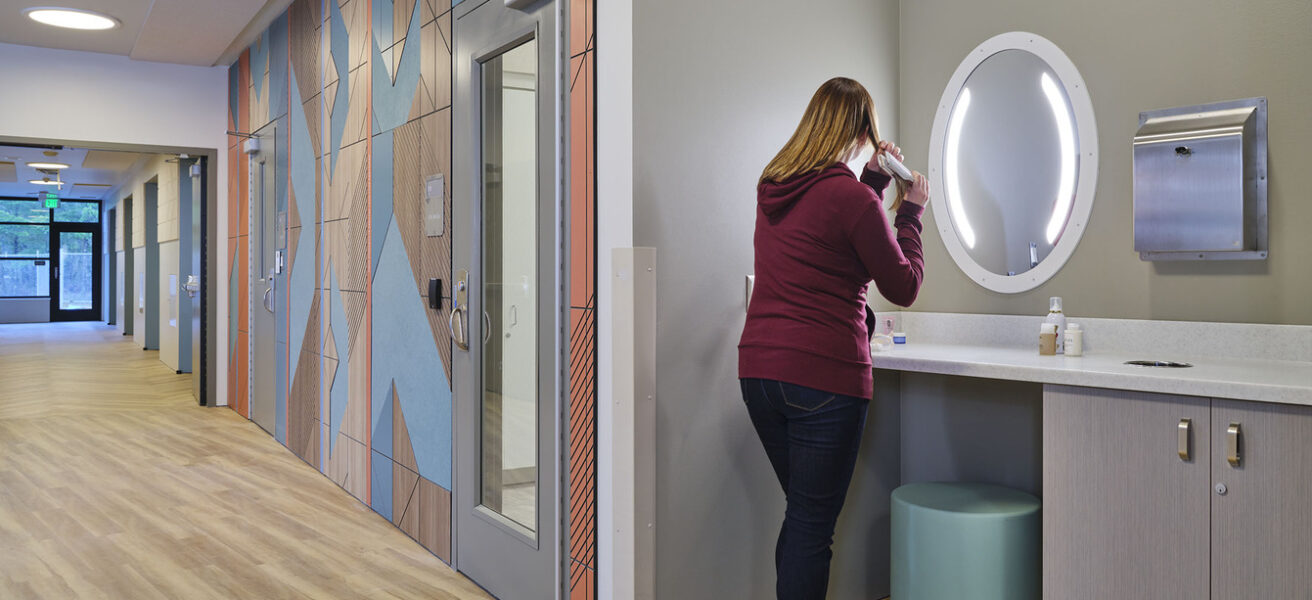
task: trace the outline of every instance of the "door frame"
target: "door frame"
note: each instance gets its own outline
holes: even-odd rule
[[[227,165],[220,162],[220,149],[189,146],[176,146],[0,135],[0,144],[56,146],[71,148],[152,154],[187,154],[193,157],[204,157],[204,172],[205,182],[201,208],[203,212],[201,245],[205,248],[202,267],[201,310],[204,361],[201,376],[203,385],[200,404],[204,406],[217,406],[225,404],[218,394],[216,378],[212,376],[217,370],[219,330],[218,313],[218,292],[222,283],[216,274],[221,272],[217,261],[224,253],[223,249],[210,244],[227,243],[219,236],[219,202],[209,200],[218,198],[219,167]],[[134,281],[126,278],[124,284],[125,304],[125,320],[118,325],[125,327],[124,335],[130,337],[136,324],[131,313],[128,290],[134,289]],[[131,265],[132,249],[130,227],[124,233],[125,264]],[[125,225],[130,223],[131,211],[122,211],[124,206],[117,202],[113,208],[122,212]],[[113,201],[112,197],[101,198],[102,205]],[[114,256],[117,250],[111,246],[109,255]],[[135,198],[132,193],[123,199]],[[118,223],[112,222],[110,227],[116,227]]]
[[[535,541],[529,544],[515,528],[478,514],[481,485],[480,426],[468,430],[461,424],[481,422],[481,373],[482,306],[465,303],[462,324],[470,349],[453,351],[453,492],[452,510],[453,566],[470,575],[470,557],[465,547],[473,533],[461,520],[487,524],[489,529],[510,535],[503,543],[553,553],[554,598],[567,598],[569,581],[569,370],[570,360],[568,243],[570,239],[569,192],[568,28],[570,3],[565,0],[519,1],[514,9],[505,1],[466,2],[455,8],[453,55],[453,208],[453,273],[467,269],[466,290],[479,290],[482,255],[481,129],[482,95],[478,66],[531,39],[538,40],[538,207],[552,206],[555,221],[547,228],[539,212],[538,233],[552,232],[538,240],[538,273],[551,272],[554,282],[539,282],[538,301],[550,293],[555,311],[538,305],[539,433],[546,419],[554,425],[555,436],[538,436],[538,515]],[[532,26],[517,19],[495,19],[502,24],[477,36],[479,42],[464,49],[462,29],[473,25],[471,15],[486,7],[519,13],[543,11],[532,16]],[[550,169],[544,169],[543,149],[551,150]],[[453,279],[453,298],[458,304],[460,295]],[[545,483],[551,483],[550,495],[545,494]],[[543,194],[550,190],[550,205]],[[550,398],[540,392],[549,388]],[[555,530],[547,535],[546,524]],[[461,209],[472,213],[461,217]]]
[[[94,223],[68,223],[51,221],[50,226],[50,322],[96,321],[100,319],[101,299],[101,278],[103,269],[101,263],[101,224],[99,219]],[[92,307],[88,309],[70,310],[60,310],[60,297],[58,283],[61,278],[60,270],[62,266],[59,253],[59,238],[61,233],[92,233],[91,255],[92,259]]]

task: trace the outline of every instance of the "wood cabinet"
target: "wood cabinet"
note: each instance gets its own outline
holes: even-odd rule
[[[1208,597],[1209,545],[1209,400],[1109,390],[1046,386],[1044,395],[1043,464],[1043,598],[1067,600],[1146,599],[1161,600],[1196,600]],[[1189,418],[1192,434],[1189,460],[1181,460],[1176,451],[1180,420]]]
[[[1211,529],[1212,563],[1212,600],[1285,599],[1307,600],[1312,597],[1312,407],[1216,400],[1212,404],[1212,451],[1211,472],[1214,486],[1225,485],[1224,495],[1213,489]],[[1237,425],[1238,465],[1231,465],[1228,454],[1232,425]]]
[[[1250,599],[1305,600],[1312,597],[1312,434],[1312,407],[1307,407],[1058,386],[1044,386],[1044,598],[1067,600],[1118,598],[1246,600]],[[1186,433],[1187,458],[1181,458],[1181,432]]]

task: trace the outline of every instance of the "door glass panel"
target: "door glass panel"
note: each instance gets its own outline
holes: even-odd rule
[[[60,269],[58,281],[60,310],[88,310],[93,308],[92,297],[93,269],[93,232],[59,232],[59,263]]]
[[[65,201],[60,203],[54,211],[54,220],[58,222],[93,223],[99,223],[99,203],[91,202],[83,202]]]
[[[482,208],[482,298],[484,333],[482,369],[481,504],[536,532],[537,486],[538,373],[537,290],[538,241],[537,230],[537,43],[531,40],[481,64],[482,94],[483,203]]]

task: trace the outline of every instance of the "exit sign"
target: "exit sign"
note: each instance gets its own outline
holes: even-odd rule
[[[39,193],[39,199],[44,208],[51,209],[57,208],[59,203],[59,197],[55,192],[44,191]]]

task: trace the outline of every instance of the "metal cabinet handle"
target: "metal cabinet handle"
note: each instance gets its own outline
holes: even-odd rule
[[[1239,467],[1241,463],[1240,447],[1241,423],[1231,423],[1227,429],[1226,442],[1226,454],[1228,463],[1233,467]]]
[[[1187,462],[1191,459],[1190,447],[1191,419],[1181,419],[1178,425],[1178,455],[1181,461]]]
[[[453,343],[460,349],[467,352],[469,348],[465,333],[465,329],[463,323],[456,318],[458,314],[464,315],[465,310],[461,307],[457,307],[452,310],[448,319],[448,324]],[[456,332],[459,328],[459,333]]]

